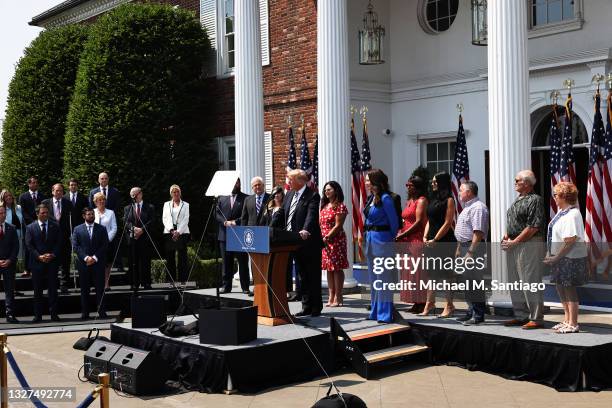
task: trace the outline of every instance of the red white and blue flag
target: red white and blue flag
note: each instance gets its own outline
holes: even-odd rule
[[[316,135],[315,143],[313,152],[312,167],[311,182],[311,186],[315,191],[318,190],[319,181],[318,150],[318,135]]]
[[[289,125],[288,130],[289,147],[288,158],[286,168],[287,173],[297,168],[297,161],[295,143],[294,137],[293,130]],[[287,175],[284,187],[286,191],[290,191],[289,179]]]
[[[358,147],[354,130],[354,118],[351,121],[350,141],[351,151],[351,164],[352,196],[351,200],[352,206],[352,234],[353,242],[359,242],[363,235],[363,214],[361,211],[361,188],[364,176],[361,170],[361,159]],[[358,259],[363,261],[363,251],[360,244],[358,247]]]
[[[461,213],[463,207],[459,198],[459,189],[462,183],[469,180],[469,163],[465,132],[463,125],[463,120],[461,115],[459,115],[459,122],[454,155],[451,178],[451,187],[456,206],[456,214]]]
[[[553,114],[549,131],[550,153],[550,162],[551,184],[551,192],[552,192],[555,186],[560,180],[559,170],[561,154],[561,143],[562,139],[559,131],[556,105],[553,108]],[[557,207],[555,202],[551,193],[549,208],[550,220],[554,217],[557,211]]]

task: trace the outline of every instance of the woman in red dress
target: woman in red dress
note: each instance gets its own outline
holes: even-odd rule
[[[423,253],[423,240],[424,230],[427,223],[427,211],[428,201],[426,197],[427,193],[427,184],[420,176],[413,176],[407,181],[406,186],[408,194],[408,201],[402,213],[402,227],[396,237],[396,241],[407,243],[406,252],[413,257],[421,257]],[[414,313],[418,313],[422,312],[426,301],[426,291],[419,288],[420,282],[425,280],[424,272],[420,267],[416,271],[412,271],[403,269],[401,272],[401,280],[413,282],[416,285],[414,290],[402,290],[400,293],[400,300],[404,302],[413,303],[413,307],[409,310]]]
[[[327,271],[327,278],[329,293],[329,297],[326,307],[333,307],[342,306],[343,302],[342,296],[344,280],[344,269],[348,268],[347,247],[346,235],[343,229],[344,222],[348,213],[347,207],[343,204],[344,198],[341,186],[336,181],[329,181],[324,185],[320,208],[320,219],[319,219],[322,237],[325,245],[322,251],[322,269]]]

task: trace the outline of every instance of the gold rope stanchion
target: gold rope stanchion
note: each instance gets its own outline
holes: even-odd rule
[[[0,408],[8,408],[8,369],[8,365],[7,358],[5,350],[7,343],[7,335],[3,333],[0,333],[0,383],[1,395]]]
[[[108,373],[103,373],[98,375],[99,382],[102,387],[100,391],[100,408],[110,408],[109,397],[110,377]]]

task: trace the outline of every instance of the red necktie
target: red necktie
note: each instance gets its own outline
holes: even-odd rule
[[[138,221],[139,220],[140,220],[141,211],[140,204],[137,204],[136,213]]]

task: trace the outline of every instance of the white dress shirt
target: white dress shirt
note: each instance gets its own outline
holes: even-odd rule
[[[189,204],[181,200],[177,206],[173,206],[173,201],[168,201],[164,204],[163,209],[162,220],[164,227],[164,234],[167,234],[174,229],[174,224],[178,225],[176,229],[180,234],[186,234],[190,233],[188,224],[190,215],[189,210]]]
[[[117,230],[117,226],[116,219],[115,215],[113,211],[107,208],[104,210],[104,214],[99,212],[98,208],[94,209],[95,218],[95,222],[107,228],[108,238],[109,244],[113,240],[116,234]]]

